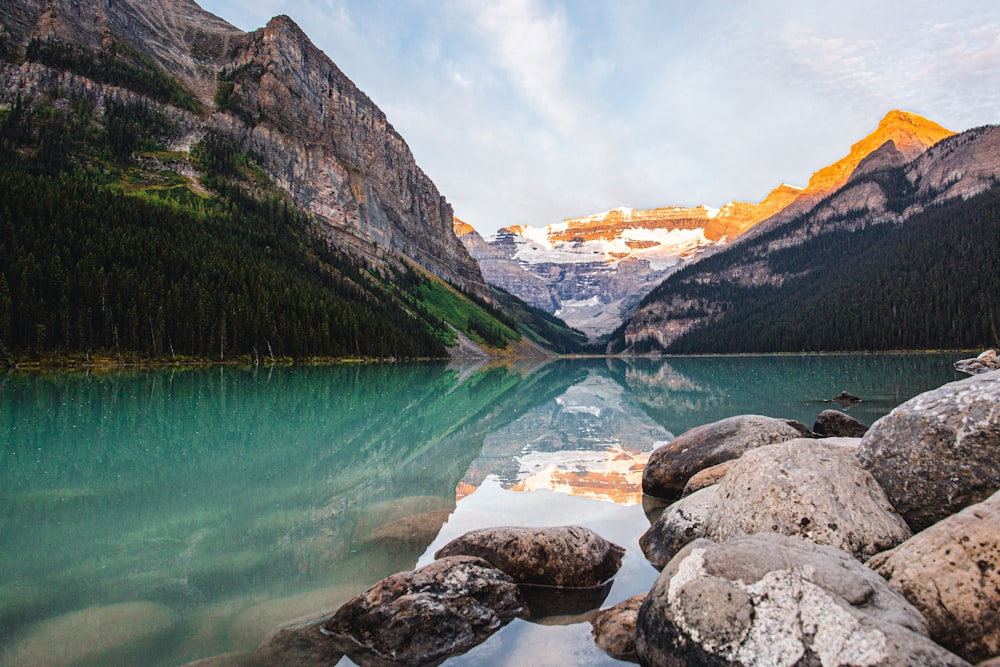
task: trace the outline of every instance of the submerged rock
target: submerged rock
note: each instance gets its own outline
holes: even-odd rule
[[[597,645],[610,656],[618,660],[639,663],[635,645],[636,622],[639,610],[648,594],[642,593],[626,600],[595,615],[592,621],[592,634]]]
[[[843,437],[860,438],[867,432],[869,426],[842,412],[835,410],[825,410],[818,415],[813,427],[813,432],[819,437]]]
[[[865,665],[870,667],[896,665],[968,665],[926,637],[926,626],[919,612],[880,577],[843,551],[775,534],[760,534],[721,544],[699,539],[686,547],[666,566],[637,613],[636,650],[642,664],[651,666],[812,665]]]
[[[884,489],[889,500],[914,531],[919,531],[973,504],[983,501],[1000,488],[1000,373],[988,373],[948,384],[917,396],[899,406],[874,424],[864,437],[856,455]]]
[[[616,574],[620,569],[624,548],[606,540],[592,530],[579,526],[561,526],[542,528],[496,527],[472,531],[448,543],[435,554],[435,558],[464,555],[482,558],[520,583],[567,587],[592,587],[602,584]]]
[[[80,664],[100,664],[104,662],[129,663],[128,658],[138,659],[148,652],[148,645],[173,630],[178,619],[174,612],[165,606],[150,602],[131,602],[84,609],[42,622],[32,627],[26,636],[0,655],[0,664],[13,666],[52,667]]]
[[[907,525],[895,511],[872,476],[862,468],[850,449],[821,440],[800,439],[760,448],[749,452],[736,461],[720,485],[705,525],[704,537],[719,541],[762,532],[773,532],[802,538],[814,543],[839,548],[862,560],[897,545],[911,536]]]
[[[869,566],[882,576],[924,615],[934,640],[972,662],[983,660],[1000,654],[1000,490],[982,503],[973,505],[919,533],[893,550],[877,555],[868,562]]]
[[[669,443],[655,450],[651,455],[643,472],[642,491],[649,495],[674,501],[682,496],[684,487],[693,475],[704,469],[729,460],[738,458],[751,449],[808,435],[808,429],[796,422],[756,415],[745,415],[732,417],[688,430]]]
[[[509,576],[480,558],[459,556],[443,558],[415,571],[399,573],[382,580],[344,605],[332,616],[316,627],[306,626],[306,636],[302,640],[307,649],[316,633],[328,637],[333,650],[340,651],[362,666],[385,665],[438,664],[449,657],[463,653],[481,642],[520,613],[522,602],[517,586]]]
[[[343,658],[343,653],[336,642],[332,641],[324,629],[324,624],[333,618],[331,614],[320,618],[289,625],[281,628],[271,636],[258,650],[254,656],[254,664],[263,667],[281,667],[287,665],[294,665],[298,667],[324,667],[337,664]]]

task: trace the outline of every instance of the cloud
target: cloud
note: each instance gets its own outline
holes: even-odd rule
[[[532,0],[511,0],[507,2],[486,3],[470,2],[465,7],[472,11],[475,24],[496,63],[506,73],[514,87],[527,103],[565,136],[572,136],[578,125],[575,112],[565,80],[568,58],[572,45],[565,14],[560,11],[547,11]]]
[[[782,181],[804,183],[813,171],[841,157],[892,108],[905,108],[959,130],[996,120],[1000,101],[1000,6],[975,0],[884,0],[842,0],[837,3],[793,3],[782,0],[725,1],[641,0],[607,3],[566,0],[394,0],[390,3],[350,0],[205,0],[203,6],[248,30],[260,26],[274,13],[288,12],[347,75],[379,105],[410,146],[418,162],[462,216],[486,234],[509,223],[541,225],[618,206],[720,205],[729,199],[758,200]]]

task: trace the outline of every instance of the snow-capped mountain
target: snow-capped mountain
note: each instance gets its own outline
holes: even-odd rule
[[[504,228],[487,242],[469,225],[456,221],[456,233],[479,263],[486,280],[555,315],[595,339],[616,329],[639,300],[674,270],[702,254],[730,242],[751,227],[782,209],[798,197],[800,189],[783,184],[760,203],[731,202],[720,208],[671,206],[647,210],[617,208],[600,214],[570,219],[543,227],[519,226]]]

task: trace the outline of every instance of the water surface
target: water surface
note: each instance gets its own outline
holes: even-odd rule
[[[647,589],[657,575],[639,553],[637,539],[647,526],[639,489],[642,464],[652,449],[694,426],[737,414],[760,414],[800,420],[808,426],[841,390],[864,398],[849,414],[870,423],[905,399],[958,377],[946,355],[811,355],[684,358],[555,362],[536,368],[457,369],[435,364],[258,369],[228,368],[68,374],[13,374],[0,379],[0,656],[0,665],[179,665],[211,655],[251,650],[274,628],[294,618],[328,611],[381,578],[431,561],[435,549],[468,530],[491,525],[586,525],[629,550],[603,607]],[[617,664],[593,647],[585,616],[569,616],[533,623],[518,620],[451,665]]]

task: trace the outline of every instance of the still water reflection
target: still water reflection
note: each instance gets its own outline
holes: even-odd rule
[[[435,549],[468,530],[489,525],[582,524],[629,548],[604,607],[648,588],[656,574],[638,552],[637,539],[646,526],[639,489],[642,466],[651,449],[693,426],[737,414],[755,413],[797,419],[809,425],[843,389],[866,399],[850,412],[868,423],[917,393],[957,378],[946,355],[867,355],[857,356],[720,357],[556,362],[537,368],[454,369],[435,364],[246,370],[230,369],[6,376],[0,388],[0,665],[178,665],[210,655],[251,650],[277,624],[333,608],[382,577],[429,562]],[[585,617],[568,617],[535,624],[517,621],[453,664],[614,664],[591,644]]]

